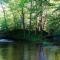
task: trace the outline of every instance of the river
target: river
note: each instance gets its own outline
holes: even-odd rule
[[[18,43],[9,43],[3,44],[5,43],[1,44],[0,45],[0,60],[60,60],[60,47],[58,46],[40,46],[40,44],[38,45],[31,43],[24,43],[20,42]]]

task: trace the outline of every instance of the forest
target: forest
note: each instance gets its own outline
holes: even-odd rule
[[[40,30],[38,31],[43,30],[49,32],[47,33],[52,32],[52,34],[59,34],[60,30],[60,4],[59,0],[0,0],[0,30],[6,30],[21,29],[26,29],[30,30],[28,29],[33,30]]]

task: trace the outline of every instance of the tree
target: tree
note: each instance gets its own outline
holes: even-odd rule
[[[60,30],[60,26],[59,28],[60,24],[60,12],[59,14],[60,7],[59,9],[60,4],[57,8],[54,8],[53,12],[52,10],[52,14],[48,15],[48,30],[51,30],[49,31],[53,30],[52,34],[59,34]],[[57,5],[58,5],[58,4],[57,3]]]
[[[1,6],[3,11],[4,19],[4,23],[3,21],[5,28],[3,29],[8,30],[8,27],[6,18],[5,7],[3,7],[3,3],[1,1]]]

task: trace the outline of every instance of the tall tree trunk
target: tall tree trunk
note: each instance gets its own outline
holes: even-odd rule
[[[42,6],[43,8],[42,4],[42,0],[41,1],[41,5],[40,3],[41,8],[41,12],[40,15],[41,19],[40,20],[40,29],[42,32],[42,22],[43,18],[42,20],[43,11]]]
[[[24,37],[25,39],[25,26],[24,15],[24,10],[22,6],[22,19],[23,27]]]
[[[8,30],[8,27],[6,18],[5,14],[6,16],[5,10],[2,4],[1,2],[1,4],[4,16],[4,19],[5,23],[4,21],[6,30]]]
[[[25,29],[25,25],[24,18],[24,10],[22,6],[22,17],[23,29]]]
[[[32,0],[31,1],[31,6],[30,17],[30,31],[32,27],[31,27],[32,15]]]
[[[31,2],[31,6],[30,10],[31,8],[30,13],[30,20],[29,25],[30,23],[29,28],[29,38],[31,41],[31,33],[32,25],[31,27],[32,15],[32,0],[29,2]]]
[[[46,19],[47,15],[47,10],[46,10],[44,18],[43,27],[43,29],[47,28],[45,26],[46,21],[47,23],[47,17]],[[47,9],[47,6],[45,4],[45,9]]]
[[[13,16],[14,24],[14,29],[18,28],[17,27],[16,18],[15,19],[16,15],[15,17],[14,12],[12,12]]]
[[[32,27],[31,26],[32,17],[32,13],[30,13],[30,31]]]
[[[36,31],[37,29],[37,4],[38,6],[37,0],[36,1]]]

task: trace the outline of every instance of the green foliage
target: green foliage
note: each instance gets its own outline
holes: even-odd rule
[[[60,5],[58,4],[50,3],[50,1],[48,0],[0,0],[1,3],[2,1],[2,5],[5,6],[4,9],[4,11],[0,12],[3,16],[4,17],[0,17],[0,22],[1,20],[0,25],[2,28],[2,29],[6,29],[4,28],[8,27],[8,29],[12,30],[13,28],[17,29],[15,28],[20,29],[24,26],[25,29],[32,27],[30,28],[33,29],[39,28],[38,25],[39,20],[43,21],[39,23],[42,25],[40,26],[45,26],[45,25],[47,26],[42,28],[42,29],[44,28],[48,31],[51,29],[53,29],[55,34],[55,31],[57,31],[60,29],[59,24],[60,26],[60,14],[55,15],[57,14],[55,13],[59,13],[60,9]],[[54,7],[57,5],[58,5],[58,7]],[[51,10],[54,9],[54,11]]]
[[[48,30],[53,29],[53,32],[51,33],[56,34],[60,34],[59,31],[60,33],[60,15],[59,10],[60,12],[60,7],[59,6],[51,13],[53,14],[51,14],[47,17],[48,19]]]

